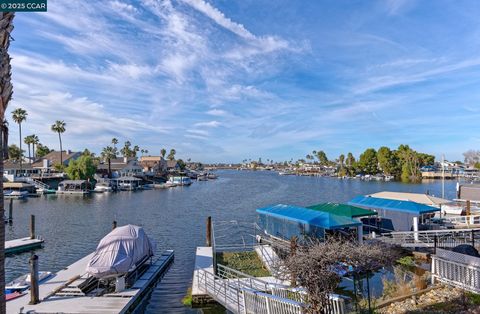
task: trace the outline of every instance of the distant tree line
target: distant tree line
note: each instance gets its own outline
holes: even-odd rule
[[[475,167],[476,169],[480,169],[480,150],[468,150],[467,152],[463,153],[464,159],[465,164],[468,165]]]
[[[338,176],[354,176],[358,174],[369,175],[375,175],[380,173],[400,179],[404,181],[412,182],[421,180],[421,175],[420,168],[429,165],[433,165],[435,161],[435,156],[424,153],[421,153],[414,150],[407,145],[402,144],[398,148],[393,150],[384,146],[379,148],[378,151],[373,148],[366,149],[360,156],[357,161],[350,151],[346,157],[343,153],[334,161],[330,161],[324,151],[314,151],[306,156],[306,160],[317,160],[320,165],[327,166],[338,166]]]

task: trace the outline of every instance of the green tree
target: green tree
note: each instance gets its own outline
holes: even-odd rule
[[[408,146],[402,144],[397,148],[396,154],[401,163],[401,177],[402,181],[407,182],[415,182],[421,180],[421,173],[419,169],[420,167],[420,161],[419,154]]]
[[[125,157],[133,157],[134,152],[130,149],[131,145],[131,143],[130,141],[126,141],[124,144],[124,146],[120,151],[124,158]]]
[[[35,160],[37,156],[36,155],[36,150],[35,152],[36,147],[39,143],[39,139],[37,135],[33,134],[32,136],[31,134],[32,140],[32,151],[34,160]]]
[[[28,145],[28,149],[29,161],[31,162],[32,159],[31,154],[31,144],[33,147],[34,141],[33,135],[29,135],[24,138],[24,143]]]
[[[163,159],[164,158],[165,158],[166,153],[166,149],[164,148],[162,148],[160,152]]]
[[[63,133],[66,131],[66,123],[63,121],[58,120],[51,126],[51,130],[54,132],[58,133],[60,148],[60,164],[63,165],[63,151],[61,135]]]
[[[8,147],[8,148],[10,160],[14,161],[15,162],[20,162],[22,158],[23,154],[23,152],[19,147],[14,144],[13,144]]]
[[[168,156],[167,155],[167,159],[171,160],[175,160],[176,149],[175,151],[175,149],[171,149]]]
[[[328,165],[328,159],[326,153],[322,150],[317,152],[317,157],[319,161],[320,164],[325,166]]]
[[[37,146],[37,151],[36,153],[38,158],[44,157],[46,155],[53,151],[53,150],[47,147],[47,146],[40,143],[38,143]]]
[[[377,153],[377,157],[379,165],[381,169],[385,175],[392,175],[398,178],[400,174],[401,166],[401,165],[397,157],[393,151],[391,151],[388,147],[382,146],[384,147],[380,147]]]
[[[140,149],[138,145],[135,145],[133,148],[133,156],[131,157],[136,157],[138,152],[140,151]]]
[[[108,176],[110,179],[112,174],[111,171],[111,159],[112,159],[116,158],[117,154],[117,151],[115,147],[108,146],[102,149],[101,158],[102,156],[103,160],[108,162]]]
[[[82,155],[79,159],[70,161],[68,166],[65,171],[70,179],[75,180],[87,180],[92,179],[96,171],[96,167],[92,157],[86,155]]]
[[[22,153],[22,130],[21,126],[22,124],[26,119],[28,114],[27,111],[21,108],[18,108],[13,111],[12,112],[12,117],[13,121],[19,125],[19,148]],[[22,159],[24,158],[20,158],[20,170],[22,170]]]
[[[112,143],[114,148],[116,149],[116,145],[118,144],[118,139],[116,138],[112,138],[111,144]]]
[[[186,166],[186,164],[182,159],[178,159],[177,162],[179,166],[180,170],[183,170],[181,171],[185,170]]]
[[[480,162],[478,162],[474,164],[474,168],[479,169],[480,171]]]
[[[378,163],[377,154],[375,150],[376,149],[370,148],[365,150],[365,152],[361,154],[358,163],[359,170],[365,174],[369,174],[373,175],[378,173]]]

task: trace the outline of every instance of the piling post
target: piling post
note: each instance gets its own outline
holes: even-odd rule
[[[206,243],[207,247],[211,247],[212,245],[212,223],[211,216],[209,216],[207,217],[206,226]]]
[[[9,206],[9,210],[8,221],[10,224],[13,220],[13,199],[10,199]]]
[[[297,241],[297,237],[293,236],[290,240],[290,256],[293,257],[297,254],[296,253],[298,245]],[[294,287],[296,286],[296,273],[294,272],[292,272],[291,277],[291,286]]]
[[[471,215],[471,207],[470,200],[467,200],[466,203],[466,215],[469,216]]]
[[[35,215],[31,215],[30,220],[30,239],[35,239]]]
[[[115,219],[112,223],[112,230],[116,229],[117,227],[117,222]]]
[[[40,303],[39,297],[39,293],[38,270],[38,256],[33,254],[29,261],[30,265],[30,269],[31,283],[30,291],[31,299],[29,304],[33,305],[36,304]]]

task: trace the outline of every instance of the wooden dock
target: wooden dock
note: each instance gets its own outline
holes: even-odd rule
[[[64,269],[44,283],[39,285],[39,296],[41,302],[35,305],[29,305],[30,297],[29,293],[19,298],[7,302],[7,313],[26,313],[30,312],[39,313],[107,313],[111,314],[116,313],[127,313],[132,311],[147,293],[149,289],[167,270],[174,258],[174,254],[173,250],[166,250],[151,266],[131,287],[120,292],[109,293],[101,296],[96,296],[86,295],[77,287],[88,278],[85,270],[88,263],[93,254],[90,254]]]
[[[5,254],[11,254],[23,252],[35,249],[41,247],[41,246],[44,242],[45,241],[41,238],[36,238],[32,239],[29,237],[24,237],[26,238],[22,238],[8,241],[5,242]]]

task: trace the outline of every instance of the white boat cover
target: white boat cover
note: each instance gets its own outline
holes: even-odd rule
[[[149,239],[141,227],[133,225],[126,225],[113,230],[101,240],[87,266],[87,273],[95,277],[100,278],[125,274],[134,267],[138,263],[148,257],[152,256],[155,251],[155,243]]]

